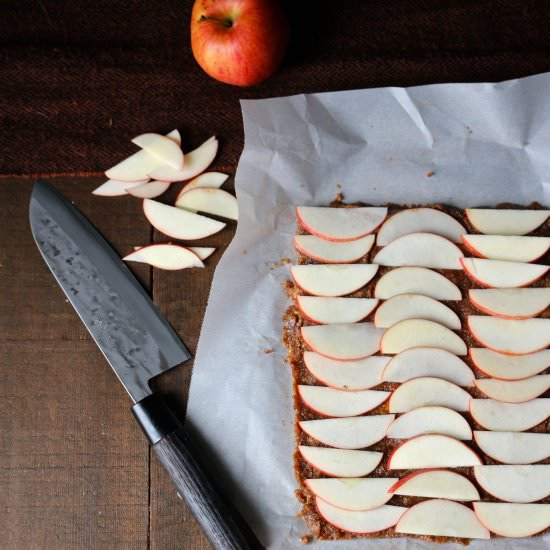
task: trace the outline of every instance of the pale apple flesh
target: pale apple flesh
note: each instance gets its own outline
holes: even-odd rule
[[[127,195],[129,189],[136,188],[141,186],[149,181],[148,177],[144,179],[138,180],[131,182],[128,181],[109,179],[91,192],[97,196],[114,197]]]
[[[550,455],[550,434],[546,433],[514,432],[475,431],[474,438],[478,446],[484,454],[501,463],[506,464],[532,464],[547,459]]]
[[[550,526],[550,504],[483,502],[473,502],[475,514],[483,525],[492,532],[503,537],[520,538],[532,536],[546,529]]]
[[[353,478],[366,476],[376,469],[383,457],[383,453],[379,452],[348,449],[341,449],[321,447],[307,446],[302,445],[298,447],[301,457],[310,465],[319,471],[326,475],[342,478]]]
[[[296,235],[294,238],[294,245],[298,252],[315,260],[324,263],[353,263],[364,257],[370,250],[374,243],[374,235],[368,235],[353,241],[343,242],[335,242],[322,239],[314,235]]]
[[[546,349],[526,355],[509,355],[500,353],[484,348],[469,348],[469,354],[476,368],[486,375],[493,378],[505,380],[521,380],[538,374],[550,366],[550,350]]]
[[[176,207],[185,209],[194,212],[202,212],[233,220],[238,220],[238,205],[236,197],[224,190],[220,189],[201,187],[196,187],[179,195],[175,203]]]
[[[192,189],[200,187],[213,188],[221,188],[222,186],[229,177],[226,173],[214,171],[205,172],[195,177],[186,183],[181,190],[178,197],[183,193]]]
[[[484,287],[493,288],[516,288],[530,285],[546,274],[550,266],[539,264],[473,258],[461,258],[462,267],[467,275],[475,282]]]
[[[470,222],[478,232],[486,234],[501,235],[524,235],[531,232],[544,223],[550,214],[550,210],[527,210],[505,209],[470,209],[466,209],[466,214]]]
[[[483,258],[517,262],[532,262],[540,258],[546,254],[550,247],[550,237],[513,236],[467,234],[462,236],[462,240],[465,246],[475,255]]]
[[[319,324],[355,323],[363,320],[375,309],[379,301],[378,299],[366,298],[328,297],[323,297],[299,295],[296,298],[297,305],[304,317],[310,321]]]
[[[538,398],[522,403],[505,403],[489,399],[472,399],[470,403],[470,413],[475,422],[487,430],[521,432],[531,429],[546,420],[550,415],[550,398]]]
[[[161,195],[166,192],[170,185],[170,182],[156,181],[151,181],[138,186],[133,186],[126,189],[127,193],[132,196],[143,199],[149,198],[150,199],[155,198]]]
[[[140,248],[122,259],[126,261],[145,263],[160,269],[169,270],[177,270],[195,267],[205,267],[200,258],[190,249],[174,244],[153,244]]]
[[[550,288],[510,288],[506,289],[469,289],[469,298],[473,305],[484,313],[495,316],[510,319],[525,319],[537,316],[550,306]]]
[[[146,133],[138,136],[132,139],[132,143],[145,150],[161,162],[177,170],[183,169],[184,159],[183,153],[179,145],[170,138],[154,133]]]
[[[511,381],[486,378],[475,380],[475,386],[488,397],[495,400],[507,403],[520,403],[529,401],[545,393],[550,387],[550,374],[548,375],[538,375],[520,380]]]

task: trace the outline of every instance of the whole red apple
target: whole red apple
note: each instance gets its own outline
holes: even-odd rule
[[[285,13],[277,0],[196,0],[193,7],[191,19],[191,44],[194,57],[203,70],[212,77],[226,83],[239,86],[249,86],[257,84],[269,77],[278,67],[282,61],[288,44],[289,28]]]

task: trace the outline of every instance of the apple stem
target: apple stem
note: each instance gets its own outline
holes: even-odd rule
[[[233,27],[233,23],[231,19],[225,18],[219,18],[202,15],[201,14],[199,21],[215,21],[229,28]]]

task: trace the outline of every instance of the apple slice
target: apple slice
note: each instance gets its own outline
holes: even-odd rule
[[[340,296],[352,293],[366,285],[375,275],[379,266],[374,264],[340,264],[336,265],[295,265],[291,267],[291,273],[296,283],[301,289],[310,294],[321,296]]]
[[[144,133],[132,139],[132,143],[145,150],[161,162],[177,170],[183,169],[184,164],[184,157],[180,146],[171,139],[162,135],[153,133]]]
[[[151,225],[161,232],[176,239],[187,240],[200,239],[215,234],[224,228],[226,224],[216,220],[167,205],[161,203],[150,199],[144,199],[143,204],[144,214]]]
[[[490,235],[466,234],[461,237],[464,244],[474,255],[484,258],[517,262],[531,262],[540,258],[545,255],[550,247],[550,237],[513,236],[505,235]]]
[[[321,324],[350,323],[355,323],[361,321],[369,315],[379,303],[379,299],[359,298],[322,297],[298,295],[296,299],[298,306],[304,317],[313,322]]]
[[[398,238],[390,243],[377,253],[372,262],[385,266],[408,266],[455,270],[462,269],[460,261],[463,256],[462,251],[452,242],[441,236],[428,233],[412,233]]]
[[[488,316],[480,316],[470,315],[468,319],[468,326],[474,338],[484,346],[494,351],[511,355],[522,355],[532,353],[544,349],[550,345],[550,319],[536,318],[521,320],[504,319]]]
[[[185,209],[194,212],[201,212],[211,214],[225,218],[234,220],[238,220],[238,208],[237,199],[232,195],[226,191],[220,189],[201,187],[197,187],[179,195],[175,203],[176,207]]]
[[[169,188],[170,184],[169,182],[157,181],[152,181],[138,186],[132,187],[127,187],[126,191],[130,195],[139,198],[143,199],[148,198],[155,198],[163,194]]]
[[[546,433],[500,432],[487,431],[474,431],[474,438],[477,444],[483,453],[497,461],[506,464],[531,464],[545,459],[550,457],[550,434]]]
[[[349,417],[361,415],[374,409],[388,399],[390,392],[370,390],[348,391],[340,390],[330,387],[318,386],[298,385],[298,392],[305,405],[318,414],[330,417]]]
[[[460,337],[447,328],[439,324],[432,321],[420,319],[408,319],[399,322],[387,329],[382,337],[380,345],[381,354],[397,354],[410,348],[421,347],[435,347],[446,350],[457,355],[467,355],[467,349],[465,344]]]
[[[394,526],[405,512],[408,508],[390,505],[385,505],[366,511],[353,511],[341,509],[330,504],[317,497],[316,502],[317,510],[324,520],[339,529],[352,533],[372,533],[386,530]]]
[[[221,188],[222,186],[229,177],[227,174],[215,171],[205,172],[194,178],[186,183],[181,190],[177,198],[182,194],[192,189],[200,187],[213,188]]]
[[[418,435],[429,434],[436,434],[447,435],[456,439],[463,440],[472,440],[472,431],[468,423],[461,414],[449,408],[438,406],[427,406],[414,409],[401,415],[394,420],[387,430],[386,437],[392,439],[409,439]]]
[[[321,447],[305,446],[299,446],[299,452],[303,459],[316,469],[327,475],[338,477],[354,478],[369,475],[379,464],[383,457],[383,453],[378,452],[343,449],[337,449]]]
[[[389,411],[392,413],[398,413],[407,412],[420,407],[435,406],[445,407],[457,411],[469,411],[469,406],[470,394],[458,386],[446,380],[432,377],[422,377],[409,380],[400,385],[392,394],[389,403]]]
[[[517,538],[530,537],[546,529],[550,526],[550,504],[528,504],[508,503],[486,502],[476,502],[473,504],[475,513],[481,523],[492,532],[502,537]]]
[[[489,399],[472,399],[470,403],[470,413],[473,418],[479,425],[488,430],[521,432],[530,429],[544,421],[550,416],[550,398],[538,398],[527,402],[514,404],[501,402]]]
[[[142,185],[150,181],[148,178],[132,182],[110,179],[108,180],[92,191],[92,194],[99,196],[111,197],[120,196],[128,195],[128,189],[140,187]]]
[[[370,235],[348,242],[335,242],[322,239],[314,235],[295,235],[294,240],[295,248],[302,254],[322,263],[353,263],[359,260],[369,252],[374,243],[374,235]]]
[[[550,350],[546,349],[528,355],[514,356],[500,353],[484,348],[469,348],[469,354],[475,366],[482,372],[488,376],[498,379],[507,380],[521,380],[532,376],[538,374],[550,366]]]
[[[381,337],[384,333],[384,329],[377,328],[371,323],[347,323],[343,324],[301,326],[301,335],[307,345],[314,351],[326,357],[339,360],[354,360],[361,359],[374,354],[379,350]]]
[[[378,231],[377,242],[377,246],[385,246],[396,239],[402,236],[413,233],[428,233],[438,235],[444,237],[453,242],[457,243],[461,243],[461,235],[466,234],[466,229],[456,220],[448,214],[442,211],[431,208],[409,208],[396,213],[385,221]]]
[[[311,374],[322,383],[328,386],[339,389],[351,391],[369,389],[380,384],[380,376],[382,371],[389,360],[389,357],[379,356],[373,356],[355,361],[339,361],[327,358],[317,353],[306,351],[304,353],[304,363]]]
[[[506,289],[469,289],[469,297],[472,304],[483,312],[490,315],[510,319],[525,319],[537,316],[549,307],[550,303],[550,288],[510,288]]]
[[[521,380],[512,381],[500,380],[488,378],[475,380],[475,386],[490,398],[499,401],[509,403],[522,403],[534,399],[547,391],[550,387],[550,374],[546,375],[539,375]]]
[[[524,235],[531,232],[544,223],[550,214],[550,210],[527,210],[505,209],[471,209],[466,209],[466,214],[471,224],[478,232],[486,234],[503,235]]]
[[[179,170],[165,165],[157,166],[150,171],[148,175],[153,179],[174,182],[187,180],[193,178],[208,168],[216,156],[218,148],[218,142],[214,135],[194,150],[184,155],[184,163],[183,168]]]
[[[449,500],[434,499],[421,502],[409,508],[399,521],[395,529],[396,533],[400,533],[421,535],[475,539],[490,539],[490,534],[487,528],[483,526],[472,510],[466,506]]]
[[[475,501],[480,499],[479,493],[473,484],[464,476],[452,471],[443,469],[429,469],[413,472],[396,482],[388,491],[394,495],[449,499],[459,501]]]
[[[179,245],[173,244],[165,244],[162,243],[145,246],[124,257],[123,261],[131,261],[148,264],[154,267],[166,270],[177,270],[194,267],[204,267],[203,263],[197,255],[189,249]]]
[[[453,330],[460,330],[461,326],[460,320],[456,313],[448,307],[433,298],[417,294],[402,294],[397,295],[382,303],[377,310],[374,318],[374,322],[377,327],[389,327],[400,321],[407,319],[426,319],[436,322]]]
[[[462,299],[461,293],[458,287],[444,276],[439,273],[426,268],[412,267],[400,267],[402,268],[393,269],[382,276],[377,283],[375,289],[375,297],[384,300],[390,299],[391,297],[402,294],[418,294],[430,297],[439,300],[451,300],[453,301]]]
[[[318,479],[309,479],[305,480],[306,487],[315,495],[327,503],[341,509],[353,511],[364,511],[371,510],[385,504],[392,496],[387,490],[399,479],[395,478],[320,478]]]
[[[216,248],[214,247],[186,247],[198,256],[202,260],[204,260],[211,256],[215,252]],[[136,251],[145,247],[143,246],[135,246],[132,248]],[[145,245],[148,246],[150,245]]]
[[[381,380],[392,382],[405,382],[411,379],[421,377],[434,377],[446,380],[460,386],[473,387],[475,377],[471,369],[457,356],[443,349],[427,347],[416,347],[404,351],[393,357],[389,362],[382,373]]]
[[[546,274],[550,266],[539,264],[535,264],[497,260],[493,260],[470,258],[462,258],[461,262],[464,270],[469,277],[481,286],[493,288],[514,288],[528,286]]]
[[[402,469],[443,468],[469,467],[482,464],[478,455],[461,441],[445,435],[435,434],[425,434],[416,436],[401,443],[391,454],[388,460],[388,470]]]
[[[371,446],[384,438],[388,427],[395,418],[394,414],[388,414],[384,415],[374,415],[345,418],[335,418],[303,421],[299,422],[300,428],[311,437],[326,445],[343,449],[359,449]]]

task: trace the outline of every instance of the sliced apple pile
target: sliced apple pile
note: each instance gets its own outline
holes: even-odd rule
[[[529,504],[485,502],[474,502],[474,511],[480,522],[488,529],[492,532],[502,537],[519,538],[532,536],[546,529],[550,526],[550,504]]]
[[[149,264],[151,266],[166,270],[177,270],[195,267],[204,267],[204,264],[197,254],[190,249],[179,245],[159,243],[142,247],[123,258],[124,261],[130,261]]]
[[[343,242],[337,242],[325,240],[313,235],[295,235],[294,240],[295,248],[302,254],[322,263],[352,263],[356,262],[367,254],[374,244],[374,235],[368,235],[353,241]]]
[[[341,449],[307,446],[299,446],[299,452],[303,459],[316,469],[326,475],[342,478],[355,478],[369,475],[379,464],[383,457],[383,453],[379,452],[366,451],[347,449]]]
[[[169,188],[170,184],[169,182],[157,181],[150,181],[137,186],[131,186],[126,189],[127,194],[135,197],[144,199],[149,198],[155,198],[163,194]]]
[[[462,299],[461,293],[458,287],[452,282],[440,273],[426,268],[416,267],[400,267],[402,268],[393,269],[382,276],[377,283],[375,289],[375,297],[383,300],[387,300],[397,295],[404,294],[418,294],[430,297],[437,300],[457,301]]]
[[[455,270],[462,269],[460,261],[463,257],[463,253],[454,243],[443,237],[429,233],[412,233],[398,238],[391,242],[378,252],[374,258],[373,263],[385,266],[408,266]]]
[[[296,298],[298,307],[306,319],[315,323],[322,324],[355,323],[360,321],[367,317],[374,309],[378,305],[379,299],[363,298],[322,297],[312,296],[305,296],[301,295]]]
[[[509,235],[511,236],[524,235],[531,232],[544,223],[550,214],[550,210],[526,210],[504,209],[471,209],[466,209],[466,214],[469,221],[476,230],[481,233],[493,235]]]
[[[498,379],[507,380],[521,380],[538,374],[550,366],[550,350],[546,349],[526,355],[509,355],[500,353],[484,348],[470,348],[469,353],[474,365],[482,372],[488,376]]]
[[[505,235],[490,235],[464,234],[462,238],[463,243],[473,254],[482,258],[519,262],[532,262],[540,258],[546,254],[550,247],[550,237],[509,236]]]
[[[396,482],[388,491],[392,494],[406,496],[422,497],[440,499],[449,499],[459,501],[477,501],[480,497],[479,493],[474,485],[465,476],[449,470],[443,469],[427,469],[421,471],[413,472]]]
[[[177,170],[181,170],[184,165],[184,157],[182,152],[178,143],[168,137],[153,133],[145,133],[136,137],[131,140],[134,144],[144,150],[158,160],[162,164],[167,165]]]
[[[470,413],[473,418],[479,425],[488,430],[522,432],[530,429],[544,421],[550,416],[550,398],[538,398],[522,403],[505,403],[490,399],[472,399],[470,402]]]
[[[469,258],[461,258],[462,266],[466,274],[474,281],[482,286],[492,288],[514,288],[528,286],[544,276],[550,267],[546,265],[483,259]]]
[[[469,298],[473,305],[483,312],[490,315],[510,319],[525,319],[537,316],[549,307],[550,303],[550,288],[508,288],[504,289],[469,289]]]
[[[179,194],[174,206],[193,212],[202,212],[233,220],[238,220],[238,210],[237,199],[228,192],[218,188],[196,187]]]
[[[544,460],[550,456],[550,434],[546,433],[500,432],[492,431],[474,431],[474,438],[477,444],[483,453],[497,461],[506,464],[530,464]]]
[[[539,375],[520,380],[510,381],[487,378],[475,380],[475,386],[491,399],[507,403],[520,403],[528,401],[540,396],[550,388],[550,374],[548,375]]]

